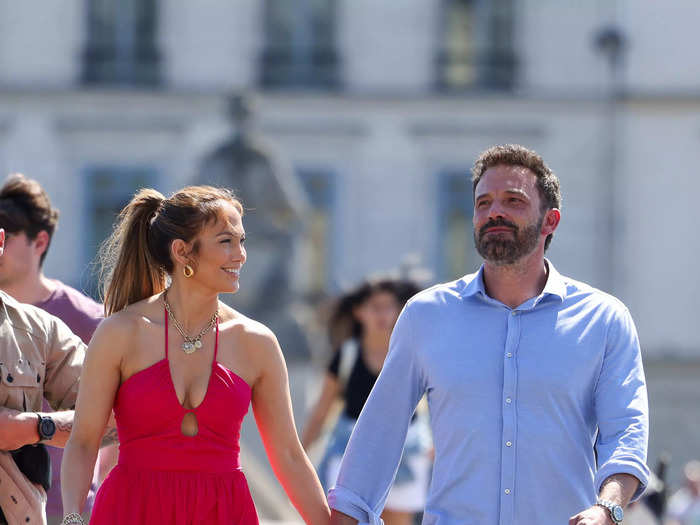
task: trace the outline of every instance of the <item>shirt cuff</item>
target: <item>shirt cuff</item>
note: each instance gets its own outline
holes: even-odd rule
[[[329,491],[328,501],[331,508],[352,517],[358,521],[358,525],[384,525],[379,513],[375,512],[360,496],[349,490],[339,486],[336,486]]]
[[[611,476],[618,474],[628,474],[633,476],[638,479],[639,485],[631,499],[630,503],[635,501],[641,497],[642,493],[646,490],[649,480],[649,470],[646,464],[642,463],[635,459],[621,459],[618,458],[605,464],[597,471],[594,482],[595,482],[596,495],[600,494],[600,490],[605,480]]]

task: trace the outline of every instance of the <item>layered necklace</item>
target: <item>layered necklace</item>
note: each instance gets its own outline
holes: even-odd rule
[[[201,338],[215,326],[218,320],[218,308],[211,318],[208,324],[195,336],[190,336],[184,329],[173,313],[170,305],[167,300],[167,290],[162,296],[168,316],[172,320],[175,327],[183,339],[182,350],[187,354],[191,354],[202,347]]]

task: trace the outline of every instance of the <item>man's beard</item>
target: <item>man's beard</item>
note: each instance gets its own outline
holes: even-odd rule
[[[525,256],[533,252],[537,246],[544,218],[544,213],[540,219],[521,230],[513,223],[501,218],[494,221],[490,221],[481,227],[478,232],[474,230],[474,241],[478,252],[487,262],[499,266],[512,265]],[[513,238],[506,238],[498,234],[487,235],[486,230],[499,226],[503,226],[511,228],[513,232]]]

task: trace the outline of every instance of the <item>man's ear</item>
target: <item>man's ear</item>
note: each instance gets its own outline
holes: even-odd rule
[[[542,235],[547,236],[554,233],[558,226],[560,222],[561,218],[561,213],[559,209],[555,208],[550,208],[545,214],[544,219],[542,225]]]
[[[34,245],[34,249],[38,254],[40,256],[46,252],[50,243],[50,237],[47,231],[41,229],[33,240]]]
[[[5,232],[3,228],[0,228],[0,256],[3,254],[4,250],[5,236]]]

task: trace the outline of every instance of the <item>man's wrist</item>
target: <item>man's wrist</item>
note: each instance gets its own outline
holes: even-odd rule
[[[18,412],[11,416],[16,430],[18,439],[21,435],[21,443],[17,448],[25,445],[38,443],[40,438],[38,430],[38,426],[37,415],[32,412]]]
[[[603,508],[613,524],[622,524],[624,516],[624,512],[622,506],[614,502],[600,498],[597,499],[596,505]]]

